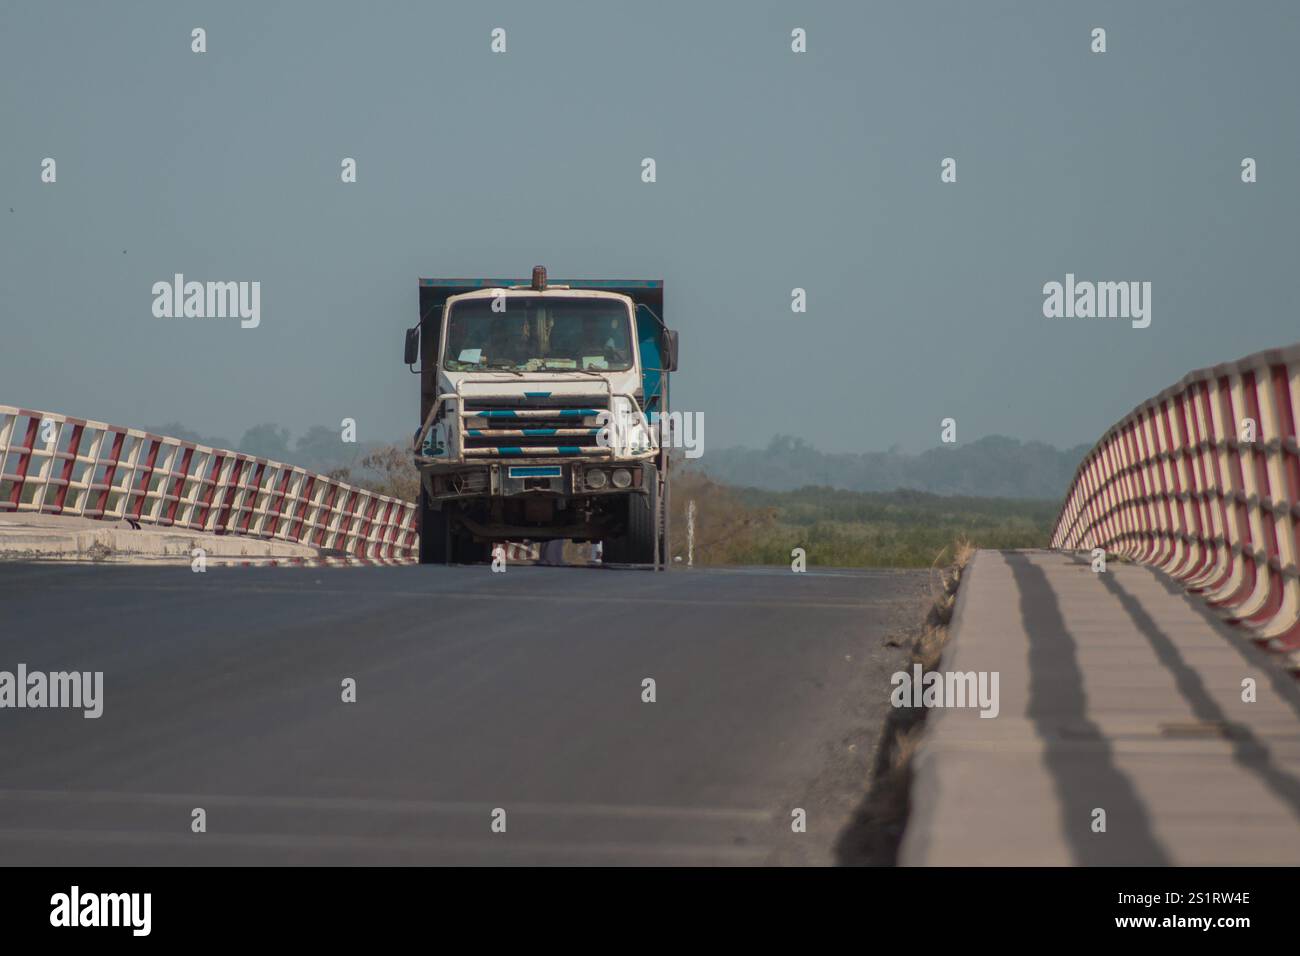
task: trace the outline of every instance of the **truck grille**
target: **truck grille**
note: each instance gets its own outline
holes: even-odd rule
[[[468,458],[495,458],[588,456],[609,454],[611,449],[600,447],[598,416],[608,408],[606,396],[552,396],[541,393],[522,397],[494,398],[470,398],[465,401],[462,417],[464,455]]]

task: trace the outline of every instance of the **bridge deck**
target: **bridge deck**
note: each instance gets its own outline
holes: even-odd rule
[[[901,851],[901,863],[940,865],[1300,864],[1300,686],[1275,660],[1215,618],[1169,579],[1146,567],[1111,562],[1106,573],[1096,574],[1082,557],[1047,551],[980,551],[965,572],[942,671],[999,671],[1000,714],[982,719],[977,708],[932,710],[916,762],[911,817]],[[1257,702],[1242,701],[1245,678],[1255,679]],[[1093,832],[1094,810],[1105,810],[1105,832]]]

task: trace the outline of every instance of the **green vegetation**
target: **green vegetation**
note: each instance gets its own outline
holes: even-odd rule
[[[728,487],[691,471],[679,471],[673,481],[673,555],[686,555],[686,510],[692,497],[696,502],[696,564],[790,564],[792,548],[805,548],[809,565],[852,567],[923,567],[951,561],[959,539],[979,548],[1047,547],[1060,502],[1031,499],[949,497],[914,491],[859,492],[813,487],[788,492]]]

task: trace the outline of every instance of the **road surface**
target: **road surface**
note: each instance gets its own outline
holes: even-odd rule
[[[103,671],[103,715],[89,720],[76,710],[0,709],[0,862],[8,864],[833,864],[835,839],[866,792],[868,769],[888,706],[889,676],[903,665],[903,650],[884,645],[888,633],[918,622],[928,590],[927,572],[755,569],[652,572],[515,566],[498,575],[485,568],[215,568],[0,564],[0,671]],[[807,812],[807,832],[791,831],[795,807]],[[642,702],[645,678],[655,680],[656,702]],[[202,808],[207,832],[192,833],[194,810]],[[341,700],[348,677],[356,681],[356,703]],[[505,833],[491,830],[496,809],[505,810]]]

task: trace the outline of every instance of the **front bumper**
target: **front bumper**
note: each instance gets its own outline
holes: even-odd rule
[[[644,461],[545,459],[531,459],[515,462],[507,461],[473,462],[451,465],[437,459],[415,456],[427,496],[436,500],[491,497],[496,498],[543,495],[565,498],[646,493],[652,464]],[[607,479],[602,487],[592,487],[586,475],[593,470],[601,470]],[[625,487],[614,486],[613,473],[625,469],[631,478],[631,484]]]

